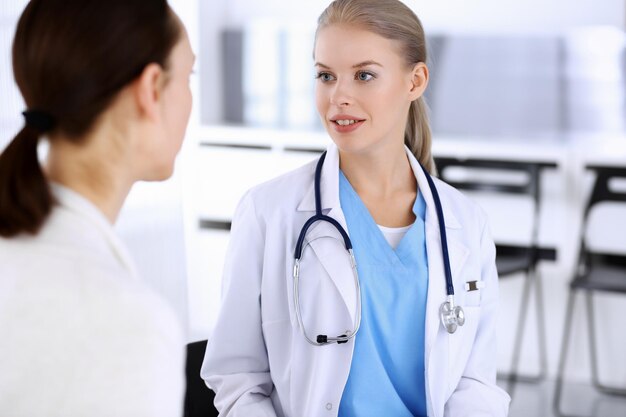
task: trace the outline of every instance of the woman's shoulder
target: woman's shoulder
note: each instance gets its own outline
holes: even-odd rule
[[[147,321],[150,316],[159,315],[166,321],[171,321],[163,317],[170,315],[169,308],[134,271],[118,259],[111,247],[111,243],[88,223],[81,223],[81,216],[71,216],[62,209],[55,209],[41,231],[35,235],[21,235],[11,239],[0,238],[0,292],[8,296],[0,307],[9,308],[29,305],[28,313],[34,317],[40,315],[45,319],[61,322],[78,314],[95,317],[101,315],[111,322],[124,322],[123,315],[136,317],[140,316]],[[81,232],[74,230],[74,226],[79,227]]]
[[[0,265],[0,288],[4,301],[0,303],[0,314],[21,318],[13,322],[16,332],[30,328],[31,336],[36,339],[40,336],[45,339],[49,332],[75,339],[87,335],[95,340],[113,340],[108,329],[115,329],[129,340],[166,339],[180,341],[182,336],[178,320],[172,308],[146,283],[127,270],[119,267],[113,263],[102,262],[85,254],[68,254],[52,247],[30,246],[30,256],[14,250],[14,258]]]
[[[25,283],[30,281],[34,285],[52,286],[59,292],[63,292],[66,286],[76,285],[85,288],[113,285],[117,282],[131,282],[137,279],[116,257],[111,247],[104,237],[86,227],[82,229],[84,234],[80,235],[74,230],[59,224],[54,213],[42,230],[36,235],[23,234],[12,238],[0,238],[0,270],[5,278],[14,277]]]

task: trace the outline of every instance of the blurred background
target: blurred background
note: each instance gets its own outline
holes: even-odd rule
[[[623,321],[625,291],[594,292],[595,334],[590,333],[582,296],[570,315],[566,313],[570,284],[579,268],[581,237],[601,253],[626,254],[626,211],[614,204],[605,204],[584,222],[585,206],[599,173],[589,166],[626,167],[626,0],[440,0],[404,0],[420,18],[427,33],[431,79],[427,93],[434,136],[434,154],[442,164],[451,163],[449,181],[535,183],[536,193],[514,195],[493,192],[493,187],[475,187],[467,192],[487,211],[502,261],[510,248],[540,248],[540,256],[530,256],[535,274],[515,270],[501,275],[501,299],[498,329],[501,384],[515,391],[511,415],[550,415],[555,381],[564,345],[570,346],[564,370],[566,384],[561,408],[587,415],[626,415],[626,402],[622,397],[599,395],[592,387],[594,346],[601,382],[626,389],[626,327]],[[135,185],[116,227],[130,248],[145,278],[174,305],[187,329],[189,342],[209,338],[220,306],[221,272],[233,209],[247,188],[315,159],[330,141],[319,122],[314,103],[313,38],[317,17],[330,1],[246,0],[171,0],[186,26],[198,59],[193,82],[194,108],[185,144],[178,159],[175,177],[164,183]],[[25,108],[12,78],[10,51],[15,24],[27,0],[0,0],[0,150],[22,126],[21,112]],[[523,376],[546,375],[537,382],[511,385],[511,374]],[[624,193],[626,180],[617,178],[610,186]],[[564,328],[572,328],[568,343],[563,342]],[[505,171],[525,166],[518,173]],[[473,159],[489,163],[467,164]]]

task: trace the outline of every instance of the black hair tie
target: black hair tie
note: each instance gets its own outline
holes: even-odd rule
[[[36,110],[27,110],[21,113],[24,115],[26,125],[32,128],[37,130],[42,133],[52,130],[55,124],[55,121],[52,115],[44,111]]]

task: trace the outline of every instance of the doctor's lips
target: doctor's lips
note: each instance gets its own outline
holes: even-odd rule
[[[340,114],[334,116],[329,119],[332,125],[337,132],[343,133],[347,133],[351,132],[355,130],[362,125],[365,120],[357,118],[356,117],[344,114]]]

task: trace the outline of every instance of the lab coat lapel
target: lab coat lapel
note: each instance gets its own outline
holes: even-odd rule
[[[427,208],[425,221],[426,225],[426,244],[429,274],[428,296],[426,309],[425,344],[425,364],[428,377],[427,391],[432,409],[432,415],[437,416],[443,405],[445,392],[447,373],[445,367],[440,369],[439,364],[445,363],[445,358],[448,353],[448,345],[444,344],[434,349],[435,342],[439,339],[446,341],[448,336],[440,320],[439,311],[440,306],[446,299],[446,286],[439,224],[433,196],[424,173],[412,153],[407,148],[407,153],[417,180],[419,189],[425,200]],[[438,180],[433,177],[440,198],[445,219],[450,262],[453,279],[462,268],[469,254],[469,250],[456,236],[455,229],[462,228],[446,201],[445,188],[437,186]]]
[[[311,251],[323,267],[330,277],[342,298],[353,323],[355,319],[356,305],[356,289],[352,271],[350,267],[348,255],[345,249],[337,250],[344,245],[341,236],[335,227],[326,221],[318,221],[309,228],[306,237],[306,242],[309,242]],[[336,145],[332,144],[328,147],[326,157],[323,165],[320,185],[323,214],[333,218],[348,232],[345,217],[340,207],[339,192],[339,154]],[[311,184],[297,210],[305,212],[315,213],[315,201],[314,182],[315,168],[311,173]],[[336,244],[330,244],[329,238],[336,239]]]

